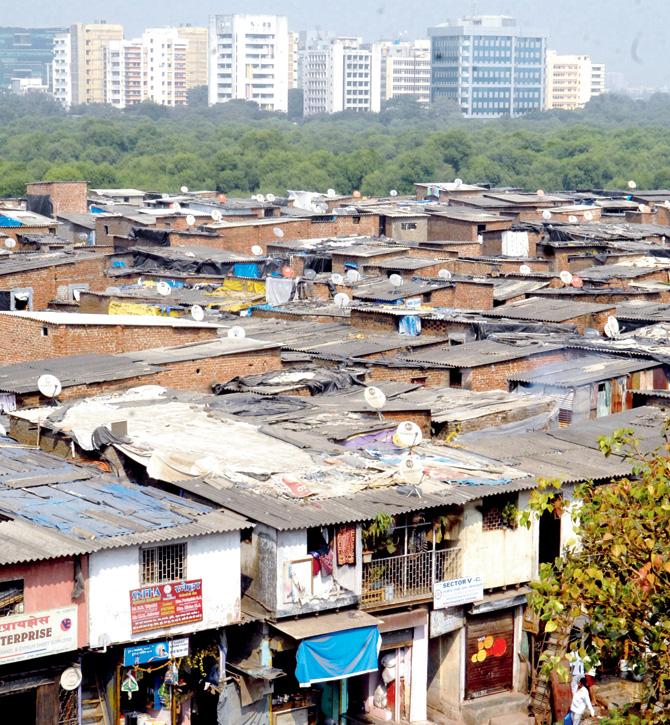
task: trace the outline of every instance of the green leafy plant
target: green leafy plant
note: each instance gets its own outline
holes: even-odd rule
[[[504,524],[511,529],[516,529],[519,524],[519,519],[520,513],[516,504],[511,501],[507,501],[501,511],[501,517]]]
[[[370,551],[385,548],[389,554],[393,554],[396,548],[392,538],[392,534],[394,526],[394,520],[392,516],[380,511],[368,525],[364,527],[362,533],[364,546],[366,550]]]

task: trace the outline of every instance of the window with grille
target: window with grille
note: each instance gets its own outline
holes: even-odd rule
[[[186,578],[186,543],[180,543],[141,549],[141,584],[181,581]]]
[[[8,616],[16,614],[20,614],[24,612],[24,584],[23,580],[12,580],[8,581],[0,582],[0,617]]]

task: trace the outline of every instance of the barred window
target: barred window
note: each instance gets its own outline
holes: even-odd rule
[[[23,580],[13,580],[9,581],[0,582],[0,617],[9,616],[23,613],[24,609],[24,584]]]
[[[186,578],[186,543],[178,543],[142,549],[141,554],[141,583],[144,584],[180,581]]]

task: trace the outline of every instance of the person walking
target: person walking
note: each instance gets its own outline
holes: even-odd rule
[[[571,675],[571,689],[573,696],[577,691],[580,681],[585,675],[585,670],[584,663],[578,652],[576,650],[568,656]]]
[[[572,721],[573,725],[580,725],[587,708],[590,713],[591,717],[595,717],[595,712],[591,702],[589,692],[586,683],[586,678],[582,677],[579,682],[576,692],[573,696],[570,711],[572,715]]]

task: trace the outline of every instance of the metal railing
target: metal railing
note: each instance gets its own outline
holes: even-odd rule
[[[461,574],[461,549],[456,547],[448,549],[401,555],[378,559],[363,564],[361,605],[365,607],[381,604],[403,602],[432,597],[434,582],[458,578]]]

